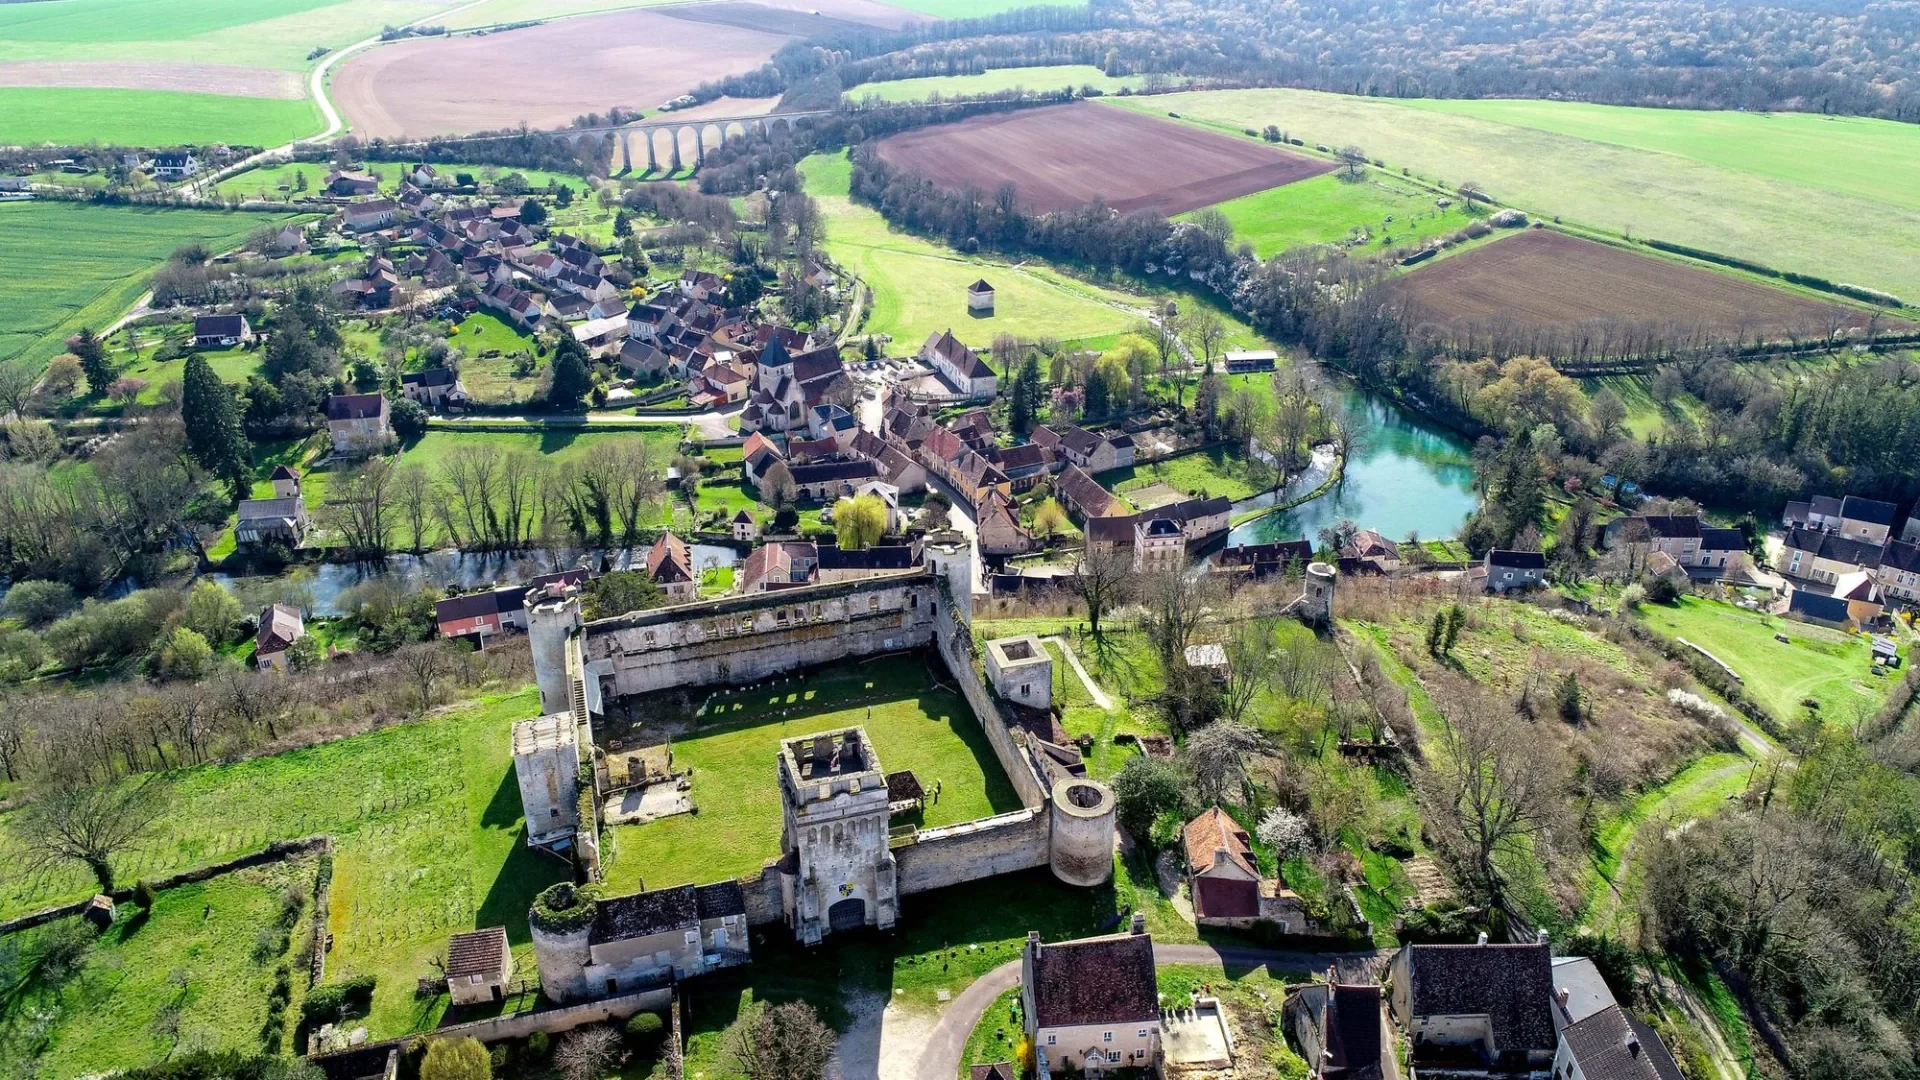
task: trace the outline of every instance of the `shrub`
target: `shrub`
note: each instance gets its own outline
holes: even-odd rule
[[[303,1024],[311,1028],[323,1024],[365,1015],[370,1011],[371,1001],[377,978],[369,974],[339,983],[326,984],[315,988],[308,994],[302,1005]]]
[[[134,885],[133,894],[135,903],[142,908],[151,912],[157,903],[157,893],[151,884],[144,880],[140,880]]]
[[[1670,689],[1666,697],[1670,704],[1682,711],[1702,719],[1711,720],[1727,720],[1726,713],[1715,704],[1700,696],[1679,688]]]
[[[551,1054],[551,1038],[546,1032],[535,1032],[526,1039],[526,1049],[529,1056],[536,1060],[544,1060]]]
[[[665,1032],[665,1023],[660,1014],[643,1011],[636,1013],[627,1020],[624,1026],[625,1034],[638,1048],[649,1049],[660,1042]]]
[[[590,887],[561,882],[549,887],[537,896],[529,912],[529,921],[536,928],[553,933],[566,933],[582,929],[592,924],[597,908],[597,892]]]

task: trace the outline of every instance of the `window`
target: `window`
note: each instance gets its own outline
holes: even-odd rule
[[[1145,1028],[1140,1028],[1137,1032],[1137,1037],[1143,1039],[1147,1038],[1149,1035],[1149,1029]]]
[[[655,643],[655,633],[652,631],[647,631],[643,637],[643,643],[647,645],[651,645]]]
[[[559,809],[553,806],[550,810],[550,818],[558,818],[560,813]]]
[[[685,943],[691,945],[697,945],[699,941],[699,935],[697,931],[690,930],[685,932],[684,937]]]
[[[1022,684],[1019,691],[1020,695],[1024,697],[1030,695],[1031,691],[1031,687],[1030,684]]]
[[[1103,1042],[1110,1043],[1113,1041],[1113,1031],[1107,1031],[1103,1033]]]
[[[1107,1060],[1111,1063],[1118,1063],[1121,1059],[1121,1053],[1116,1050],[1111,1050],[1107,1052]]]
[[[1048,1034],[1046,1041],[1049,1046],[1057,1045],[1057,1036],[1053,1034]]]

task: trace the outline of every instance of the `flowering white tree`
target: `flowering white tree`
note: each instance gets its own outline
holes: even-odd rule
[[[1256,828],[1257,837],[1276,852],[1278,859],[1283,860],[1309,854],[1314,846],[1311,827],[1305,818],[1281,807],[1273,807],[1262,817]]]

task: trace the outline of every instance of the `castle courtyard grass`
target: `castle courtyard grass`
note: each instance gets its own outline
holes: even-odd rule
[[[1017,809],[1021,804],[975,717],[958,693],[937,684],[928,669],[929,657],[913,654],[840,665],[796,678],[713,694],[693,731],[672,739],[674,769],[693,771],[692,797],[698,812],[638,825],[615,826],[607,884],[611,893],[717,881],[759,871],[765,861],[779,856],[783,805],[775,765],[781,741],[850,726],[864,726],[884,771],[912,770],[929,795],[921,826],[949,825]],[[644,715],[654,700],[636,701],[635,712]],[[943,789],[937,802],[931,797],[937,781]]]

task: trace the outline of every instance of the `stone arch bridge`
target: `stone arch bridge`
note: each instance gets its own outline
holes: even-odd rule
[[[792,133],[797,125],[810,126],[817,118],[831,115],[832,110],[811,110],[764,115],[676,119],[669,113],[623,125],[572,129],[562,132],[575,140],[602,139],[611,134],[617,142],[616,167],[628,173],[640,172],[643,157],[647,171],[659,171],[664,161],[673,172],[683,167],[682,139],[690,133],[693,137],[695,164],[703,163],[710,134],[715,145],[723,145],[729,139],[756,131],[766,135],[779,128]],[[665,146],[660,145],[664,134]]]

